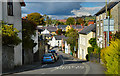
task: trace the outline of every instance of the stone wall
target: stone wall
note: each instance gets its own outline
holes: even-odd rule
[[[118,8],[118,31],[120,31],[120,3],[119,1]]]
[[[118,32],[118,16],[119,18],[118,13],[118,4],[114,6],[110,11],[111,11],[112,19],[114,19],[114,34],[117,30]]]
[[[2,49],[2,68],[3,72],[7,70],[13,69],[14,67],[14,47],[3,46]]]
[[[22,51],[24,52],[23,55],[24,57],[23,64],[32,64],[33,62],[33,50],[31,49],[27,49]]]

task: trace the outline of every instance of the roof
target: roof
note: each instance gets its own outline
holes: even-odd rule
[[[108,4],[107,5],[108,10],[112,9],[115,5],[117,5],[120,1],[116,0],[114,0],[114,3],[113,1]],[[99,11],[94,15],[98,15],[105,12],[106,10],[106,6],[105,6]],[[115,1],[116,1],[116,2],[115,3]]]
[[[64,22],[64,23],[68,20],[65,19],[61,19],[57,21]]]
[[[45,34],[46,37],[51,37],[53,35],[49,34]]]
[[[57,31],[57,27],[48,27],[47,30],[49,30],[51,32],[56,32]]]
[[[86,34],[86,35],[92,31],[95,32],[96,30],[95,24],[92,24],[88,26],[78,33],[81,34]]]
[[[69,26],[75,29],[81,29],[83,27],[80,25],[75,25],[77,26],[73,25],[71,25]]]
[[[64,29],[69,25],[58,25],[57,27],[60,29]]]
[[[65,36],[63,35],[58,35],[53,37],[57,38],[55,39],[58,40],[62,40],[62,37],[64,40]]]
[[[50,27],[37,27],[37,29],[40,29],[45,30],[46,29],[51,32],[56,32],[57,31],[57,27],[53,27],[49,26]]]

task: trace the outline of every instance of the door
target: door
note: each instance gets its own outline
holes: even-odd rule
[[[84,50],[82,48],[82,59],[84,59]]]

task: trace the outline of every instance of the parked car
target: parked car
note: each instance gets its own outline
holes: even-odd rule
[[[52,53],[54,55],[55,59],[56,62],[58,59],[59,58],[57,53],[56,50],[49,50],[48,53]]]
[[[62,48],[61,47],[57,50],[62,51]]]
[[[42,58],[42,63],[48,63],[55,62],[55,59],[53,54],[51,53],[46,53],[48,54],[44,54]]]

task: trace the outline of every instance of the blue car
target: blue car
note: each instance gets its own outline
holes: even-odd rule
[[[56,50],[49,50],[48,53],[56,53]]]
[[[56,50],[49,50],[48,53],[52,53],[55,58],[55,61],[59,60],[57,59],[59,58],[57,53]]]
[[[48,54],[44,54],[42,58],[42,63],[48,63],[55,62],[55,61],[54,57],[52,53],[46,53]]]

